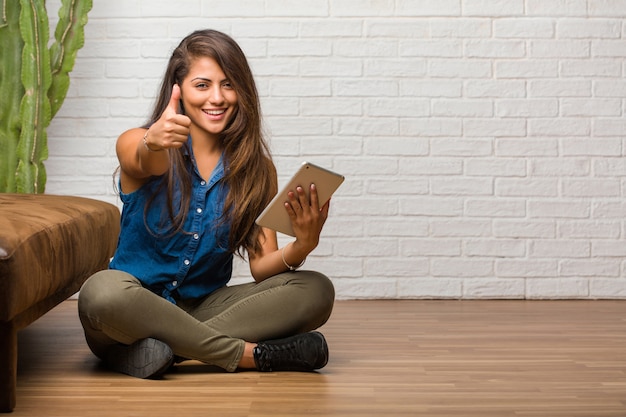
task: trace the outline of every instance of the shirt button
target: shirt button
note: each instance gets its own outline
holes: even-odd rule
[[[206,181],[201,181],[201,184],[202,186],[206,185]]]
[[[178,282],[177,281],[173,281],[172,284],[172,286],[176,287],[178,284]]]
[[[202,208],[198,208],[196,209],[197,213],[202,213],[203,209],[202,211]]]
[[[187,265],[191,264],[190,263],[190,260],[186,259],[185,261],[184,259],[184,264]]]
[[[196,233],[193,235],[194,240],[198,240],[199,239],[199,235],[200,234]]]

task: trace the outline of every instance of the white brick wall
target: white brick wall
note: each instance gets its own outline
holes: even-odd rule
[[[170,51],[192,29],[211,27],[231,34],[245,49],[257,78],[268,132],[282,182],[304,158],[343,172],[348,178],[335,197],[321,244],[306,264],[332,276],[340,298],[626,298],[626,113],[626,0],[314,0],[299,2],[280,0],[234,1],[96,0],[86,30],[86,44],[79,53],[68,98],[49,131],[48,192],[82,195],[117,203],[110,177],[116,166],[114,143],[118,134],[145,121]],[[246,265],[237,264],[235,281],[248,281]],[[56,15],[58,0],[47,2],[51,15]]]

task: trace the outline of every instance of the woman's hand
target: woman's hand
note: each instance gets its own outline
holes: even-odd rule
[[[172,88],[172,94],[168,105],[159,119],[149,129],[146,135],[146,145],[150,150],[155,151],[170,148],[180,148],[183,144],[187,142],[191,121],[189,117],[182,114],[178,114],[179,101],[181,96],[180,87],[175,84]]]
[[[305,252],[304,256],[308,255],[318,244],[320,235],[329,213],[330,199],[324,206],[320,208],[317,190],[314,184],[310,184],[310,197],[309,199],[302,187],[297,187],[295,191],[289,191],[288,196],[289,201],[285,202],[285,207],[291,220],[296,240],[293,244],[293,247],[300,252]]]

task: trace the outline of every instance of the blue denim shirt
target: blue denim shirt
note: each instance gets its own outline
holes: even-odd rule
[[[167,229],[169,225],[165,201],[165,193],[163,188],[144,217],[145,203],[159,188],[161,177],[153,178],[136,191],[126,194],[120,191],[123,208],[121,218],[121,230],[117,248],[109,268],[127,272],[139,279],[143,285],[157,294],[174,303],[174,296],[184,299],[202,297],[227,284],[231,277],[233,255],[227,251],[229,225],[218,225],[218,220],[222,213],[226,188],[221,180],[224,175],[224,167],[221,159],[208,181],[204,180],[198,172],[192,155],[187,158],[189,170],[192,176],[192,195],[188,215],[184,225],[185,233],[180,232],[172,236]]]

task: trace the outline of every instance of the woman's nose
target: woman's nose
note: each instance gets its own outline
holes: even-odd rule
[[[210,91],[209,99],[211,103],[216,104],[222,103],[224,99],[221,89],[219,86],[214,86]]]

